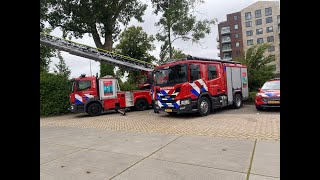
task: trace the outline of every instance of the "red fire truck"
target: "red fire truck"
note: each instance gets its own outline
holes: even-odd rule
[[[93,76],[87,77],[85,75],[81,75],[80,77],[73,80],[72,92],[70,96],[71,107],[68,109],[72,112],[85,112],[92,116],[100,115],[103,111],[110,110],[114,109],[123,114],[126,112],[122,110],[126,108],[134,107],[138,110],[144,110],[148,108],[152,103],[151,95],[149,90],[121,91],[118,83],[117,79],[111,76],[107,76],[99,78]]]
[[[156,67],[154,71],[154,76],[153,97],[155,100],[155,106],[158,111],[164,111],[170,114],[175,114],[197,112],[202,116],[208,115],[212,110],[230,105],[231,105],[235,108],[240,108],[243,100],[248,98],[248,86],[247,67],[235,61],[227,61],[194,57],[186,57],[188,58],[173,61]]]

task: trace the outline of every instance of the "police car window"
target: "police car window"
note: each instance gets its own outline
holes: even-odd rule
[[[208,79],[211,80],[217,78],[217,70],[215,65],[209,65],[208,68]]]
[[[200,75],[200,65],[190,64],[190,81],[194,81],[199,79],[201,78]]]

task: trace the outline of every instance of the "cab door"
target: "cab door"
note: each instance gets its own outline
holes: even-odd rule
[[[219,64],[208,64],[208,82],[208,89],[209,93],[213,96],[215,96],[219,94],[223,94],[224,93],[223,90],[224,90],[222,86],[222,82],[220,69],[218,65]]]

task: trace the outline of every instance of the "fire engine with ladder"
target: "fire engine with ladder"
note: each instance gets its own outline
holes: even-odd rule
[[[128,108],[134,107],[138,110],[146,110],[152,103],[150,89],[146,88],[143,90],[125,91],[121,91],[117,79],[111,76],[100,77],[100,78],[93,76],[86,77],[84,74],[79,77],[73,79],[72,91],[70,95],[70,99],[71,107],[68,109],[72,112],[85,112],[92,116],[98,116],[104,111],[113,109],[125,115],[125,110]],[[114,53],[101,49],[96,48],[71,41],[46,34],[40,33],[40,43],[44,44],[69,53],[78,56],[101,62],[105,62],[120,67],[133,70],[140,71],[147,76],[150,76],[153,70],[154,65],[150,63]],[[144,85],[140,86],[142,88],[148,85],[146,82]]]

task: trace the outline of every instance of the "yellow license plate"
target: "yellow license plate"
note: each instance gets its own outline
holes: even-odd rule
[[[268,101],[268,104],[280,104],[280,101]]]
[[[165,112],[172,112],[172,109],[165,109]]]

